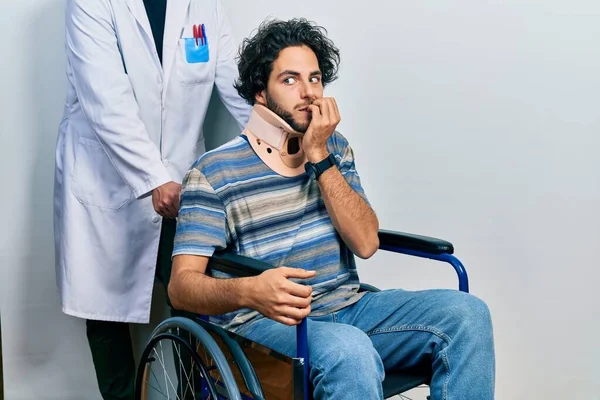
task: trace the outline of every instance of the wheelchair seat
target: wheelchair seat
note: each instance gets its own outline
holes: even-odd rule
[[[429,384],[431,379],[431,374],[424,372],[420,374],[416,373],[386,371],[384,380],[382,385],[384,398],[388,398],[398,394],[403,393],[409,390],[424,384]]]

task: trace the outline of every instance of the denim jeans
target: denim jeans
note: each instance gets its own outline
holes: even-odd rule
[[[494,398],[495,371],[495,359],[492,326],[489,310],[485,303],[474,296],[454,290],[438,290],[410,291],[396,289],[368,293],[356,303],[336,312],[323,316],[309,318],[308,323],[310,374],[315,399],[383,399],[381,383],[387,370],[410,369],[424,364],[431,367],[433,374],[430,389],[432,400],[486,400]],[[296,356],[296,328],[263,317],[240,332],[246,337],[289,356]]]

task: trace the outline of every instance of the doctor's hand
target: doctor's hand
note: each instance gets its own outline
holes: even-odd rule
[[[309,107],[313,116],[302,142],[304,150],[310,162],[318,162],[324,159],[328,156],[327,144],[327,140],[335,130],[341,119],[337,104],[333,97],[316,99]]]
[[[266,317],[287,325],[296,325],[300,323],[302,319],[309,315],[311,309],[310,305],[312,298],[312,287],[290,281],[288,278],[299,278],[303,279],[315,276],[316,271],[308,271],[298,268],[281,267],[268,270],[255,277],[250,278],[246,293],[247,301],[249,307],[254,309]]]
[[[152,190],[152,200],[153,206],[156,212],[163,217],[168,218],[176,218],[178,214],[179,204],[180,200],[181,184],[176,183],[171,181],[160,186]]]

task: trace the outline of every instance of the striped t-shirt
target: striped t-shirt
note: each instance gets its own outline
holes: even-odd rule
[[[173,255],[185,254],[211,256],[213,252],[224,249],[277,266],[294,267],[318,271],[313,278],[297,281],[312,286],[311,317],[336,311],[357,301],[363,294],[358,292],[359,282],[354,257],[335,229],[328,214],[317,182],[304,173],[295,177],[284,177],[269,169],[252,149],[245,135],[240,135],[222,146],[203,155],[193,164],[183,180],[178,220]],[[328,139],[328,150],[335,155],[338,168],[351,187],[368,203],[355,168],[353,152],[346,139],[337,131]],[[245,308],[233,312],[209,317],[210,321],[233,331],[241,331],[242,325],[264,317],[256,311]],[[222,278],[231,277],[219,271],[213,271],[212,276]]]

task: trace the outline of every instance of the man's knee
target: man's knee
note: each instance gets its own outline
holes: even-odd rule
[[[453,323],[455,327],[455,335],[468,336],[474,339],[477,338],[484,342],[488,341],[492,339],[492,327],[491,314],[487,305],[484,301],[473,295],[466,293],[454,291],[447,299],[444,311]]]

